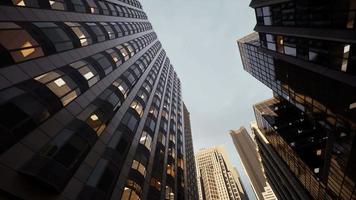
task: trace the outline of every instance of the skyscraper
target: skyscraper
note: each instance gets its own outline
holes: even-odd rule
[[[291,161],[284,157],[279,156],[306,191],[315,199],[356,199],[355,186],[356,177],[353,169],[356,164],[356,157],[352,155],[356,148],[354,144],[356,127],[356,82],[354,65],[355,65],[355,45],[356,40],[355,27],[355,14],[356,2],[352,0],[332,1],[271,1],[253,0],[250,5],[255,9],[257,23],[255,30],[259,33],[254,33],[238,41],[244,68],[249,73],[273,90],[275,98],[296,114],[294,119],[280,113],[276,116],[268,117],[264,110],[260,111],[262,118],[269,118],[268,124],[275,124],[272,119],[277,117],[281,124],[266,130],[267,124],[257,123],[260,130],[271,144],[268,134],[276,133],[291,148],[284,148],[291,151],[297,160]],[[297,134],[296,141],[285,138],[283,130],[289,127]],[[272,145],[274,150],[278,153],[280,149]],[[310,157],[302,155],[309,153]],[[283,119],[288,123],[282,124]],[[304,150],[308,153],[300,153]],[[312,160],[313,156],[318,159]],[[271,187],[275,188],[271,182]]]
[[[238,176],[236,172],[233,168],[228,158],[224,148],[219,146],[200,150],[196,155],[197,171],[198,177],[199,199],[202,200],[241,200],[248,199],[239,180]]]
[[[190,121],[190,114],[184,103],[183,104],[184,128],[185,135],[186,163],[186,173],[187,171],[186,177],[189,187],[185,187],[187,191],[186,190],[187,198],[189,200],[197,200],[198,198],[198,192],[197,179],[193,177],[197,177],[196,170],[195,156],[194,154],[193,143],[191,126]]]
[[[194,175],[186,167],[186,153],[193,154],[191,146],[186,150],[185,143],[185,122],[189,124],[189,119],[184,119],[181,91],[181,83],[139,2],[135,0],[43,0],[0,0],[0,110],[1,114],[0,121],[0,196],[25,199],[184,199],[190,183],[186,174]]]
[[[268,194],[269,199],[273,199],[274,195],[269,186],[264,174],[262,164],[260,160],[260,157],[257,151],[257,147],[255,143],[244,127],[239,128],[241,129],[235,130],[230,130],[230,134],[233,140],[235,147],[238,152],[240,158],[244,168],[251,183],[254,191],[257,198],[262,200],[265,199],[264,196],[265,193],[269,193]]]

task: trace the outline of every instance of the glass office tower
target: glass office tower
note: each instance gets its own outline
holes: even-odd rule
[[[0,114],[0,195],[9,198],[34,199],[185,199],[187,188],[191,186],[187,180],[197,177],[187,177],[186,153],[193,149],[185,149],[185,123],[181,93],[181,83],[139,2],[135,0],[4,0],[0,2]]]
[[[296,154],[312,172],[311,179],[303,181],[299,180],[313,199],[356,199],[355,186],[356,176],[353,169],[356,164],[354,137],[356,129],[356,109],[355,44],[356,40],[355,23],[355,9],[356,4],[355,0],[329,1],[279,1],[275,0],[269,1],[253,0],[250,5],[255,9],[257,24],[255,28],[257,32],[245,37],[238,41],[244,68],[247,71],[267,86],[272,89],[276,97],[287,102],[301,113],[309,123],[319,131],[318,136],[322,141],[313,141],[316,143],[320,142],[320,148],[313,153],[323,161],[318,164],[309,166],[308,159],[297,153]],[[315,132],[311,131],[303,138],[314,137]],[[296,176],[300,179],[299,175],[304,167],[299,166]],[[311,181],[316,180],[315,186]],[[277,130],[277,134],[284,135]],[[304,126],[297,123],[296,126]]]

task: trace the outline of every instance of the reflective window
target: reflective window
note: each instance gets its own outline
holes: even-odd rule
[[[125,60],[125,61],[129,59],[130,57],[130,56],[126,49],[121,45],[120,45],[116,47],[121,53]]]
[[[134,117],[132,113],[128,112],[126,112],[122,120],[122,124],[126,126],[129,130],[131,130],[132,133],[135,133],[136,131],[136,129],[138,125],[138,120],[135,116]]]
[[[103,23],[100,23],[104,28],[106,31],[109,37],[109,39],[114,39],[115,37],[115,33],[111,27],[106,23],[102,22]]]
[[[58,70],[56,70],[39,76],[34,79],[41,83],[46,85],[57,97],[59,97],[64,107],[66,105],[76,98],[81,93],[79,89],[73,80],[62,72]]]
[[[98,25],[95,23],[86,23],[95,35],[96,37],[97,42],[101,42],[105,40],[105,35]]]
[[[96,131],[99,136],[102,132],[103,132],[106,127],[106,124],[104,122],[104,114],[106,114],[99,111],[101,110],[97,110],[97,111],[90,115],[88,119],[86,121],[89,126],[95,131]]]
[[[140,143],[146,147],[150,152],[151,150],[152,137],[145,131],[143,131],[140,139]]]
[[[109,161],[104,159],[100,159],[89,179],[87,184],[100,190],[106,193],[110,193],[116,183],[117,174],[117,170]]]
[[[113,84],[116,88],[117,87],[124,97],[125,98],[126,98],[129,91],[129,88],[125,82],[120,79],[119,79],[115,81],[114,80]]]
[[[166,186],[166,196],[165,194],[166,198],[164,199],[169,200],[174,200],[175,199],[174,194],[174,192],[172,188],[168,186]]]
[[[12,58],[12,61],[8,60],[3,63],[10,64],[20,62],[31,59],[39,57],[44,55],[44,53],[38,42],[34,40],[32,36],[26,31],[19,26],[14,23],[0,22],[0,42],[1,46],[5,48],[8,51]],[[2,53],[2,59],[6,59],[6,54]]]
[[[107,50],[106,49],[106,53],[108,53],[112,59],[115,64],[116,62],[116,65],[117,67],[123,63],[122,59],[121,58],[115,50],[111,49]]]
[[[82,0],[69,0],[72,4],[74,8],[75,11],[80,12],[86,12],[86,9],[84,3],[83,4]]]
[[[101,10],[104,15],[110,15],[110,11],[109,11],[107,6],[104,1],[97,1],[98,5],[100,6]]]
[[[42,32],[46,35],[55,47],[57,52],[63,51],[66,50],[74,48],[72,42],[66,33],[59,27],[56,24],[48,22],[39,22],[37,23],[32,23],[36,26],[40,28]]]
[[[49,157],[53,159],[67,168],[74,167],[81,160],[78,160],[90,147],[87,141],[79,136],[76,132],[68,129],[65,129],[55,137],[50,143],[43,147],[40,153],[42,156]]]
[[[59,10],[67,10],[64,0],[49,0],[49,3],[52,9]]]
[[[88,84],[89,88],[90,87],[100,80],[100,78],[97,72],[92,65],[83,60],[81,60],[74,63],[71,63],[70,66],[78,70],[81,75],[87,80]]]
[[[131,105],[130,107],[134,109],[141,118],[143,114],[143,107],[138,101],[134,100],[131,104]]]
[[[92,40],[89,34],[79,23],[65,22],[65,24],[69,26],[78,38],[81,44],[81,46],[86,46],[90,44],[92,44]]]
[[[105,73],[105,75],[109,74],[113,69],[112,65],[109,61],[103,54],[99,53],[92,56],[103,69]]]
[[[138,200],[142,199],[140,197],[142,190],[141,186],[135,182],[131,180],[127,180],[127,183],[125,187],[122,195],[121,200]]]
[[[141,175],[145,177],[146,175],[146,168],[143,164],[136,160],[133,160],[131,168],[138,171]]]
[[[98,14],[99,12],[99,10],[97,6],[93,0],[86,0],[86,1],[88,4],[90,12],[94,14]]]

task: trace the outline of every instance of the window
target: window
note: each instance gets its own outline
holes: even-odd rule
[[[97,42],[101,42],[105,40],[105,36],[103,32],[96,23],[86,23],[86,24],[92,31],[95,35],[96,36],[96,40]]]
[[[54,70],[54,71],[41,75],[35,78],[35,80],[41,83],[46,85],[61,101],[64,107],[66,105],[76,98],[81,93],[75,82],[68,76],[66,75],[62,72],[58,70]]]
[[[122,31],[117,23],[111,22],[113,23],[110,23],[116,32],[117,33],[117,37],[122,37],[123,35]]]
[[[88,84],[89,88],[90,87],[100,80],[100,78],[97,72],[92,65],[83,60],[81,60],[70,64],[69,65],[74,68],[87,80]]]
[[[55,47],[57,52],[63,51],[65,50],[72,49],[73,47],[72,41],[71,41],[66,33],[54,23],[46,22],[40,22],[36,23],[32,23],[36,26],[40,28],[42,32],[46,35],[53,44]]]
[[[117,170],[109,161],[104,159],[100,159],[93,172],[89,178],[88,183],[89,186],[95,187],[102,191],[106,193],[110,193],[115,185],[117,180]]]
[[[131,57],[135,54],[135,51],[131,45],[127,43],[124,43],[124,45],[128,50]]]
[[[166,186],[166,196],[165,194],[166,198],[164,199],[169,200],[174,200],[175,198],[174,197],[174,193],[172,188],[168,186]]]
[[[40,153],[42,156],[49,157],[61,164],[68,169],[72,167],[82,160],[77,160],[81,157],[83,158],[82,154],[88,151],[90,147],[87,141],[79,136],[76,132],[68,129],[65,129],[55,137],[50,143],[43,147]]]
[[[66,7],[64,0],[49,0],[49,3],[52,9],[59,10],[67,10]]]
[[[121,45],[120,45],[116,47],[121,53],[125,60],[125,61],[129,59],[130,58],[129,54],[125,48]]]
[[[14,23],[0,22],[0,45],[6,49],[8,53],[1,53],[3,61],[4,58],[5,62],[2,62],[7,65],[28,60],[31,59],[43,56],[44,54],[42,49],[39,45],[28,32],[24,30],[19,26]],[[12,58],[6,58],[6,55],[9,53]]]
[[[99,12],[99,10],[97,6],[93,0],[86,0],[86,1],[88,4],[90,12],[94,14],[98,14]]]
[[[138,101],[134,100],[131,104],[131,105],[130,107],[134,109],[141,118],[143,114],[143,107]]]
[[[118,88],[121,93],[124,96],[125,100],[129,91],[129,89],[126,83],[120,79],[119,79],[115,81],[114,80],[113,85]]]
[[[161,187],[161,182],[155,178],[151,178],[150,185],[155,188],[159,191],[160,191]]]
[[[142,190],[141,186],[135,182],[131,180],[127,180],[127,183],[125,187],[122,195],[121,200],[140,200],[140,197]]]
[[[106,53],[108,53],[112,59],[115,64],[116,62],[116,65],[117,67],[123,63],[123,61],[122,61],[120,56],[119,56],[117,52],[112,49],[108,49],[110,50],[106,50]]]
[[[97,2],[99,5],[101,9],[103,14],[106,15],[110,15],[110,13],[106,4],[102,1],[97,1]]]
[[[92,56],[92,58],[96,60],[96,61],[102,68],[105,74],[106,75],[110,73],[113,69],[112,65],[109,61],[103,54],[99,53]]]
[[[105,114],[99,110],[97,110],[97,111],[91,114],[86,121],[89,126],[99,135],[103,132],[106,127],[106,125],[103,119]]]
[[[108,35],[109,39],[114,39],[116,37],[115,34],[115,33],[111,27],[111,26],[106,23],[102,22],[103,23],[100,23],[104,28],[106,31]]]
[[[145,177],[146,175],[146,168],[143,164],[136,160],[133,160],[132,164],[131,169],[137,170],[141,175]]]
[[[151,150],[152,137],[145,131],[143,131],[140,139],[140,144],[144,145],[150,152]]]
[[[74,33],[77,37],[80,42],[81,46],[86,46],[92,44],[92,40],[89,34],[79,23],[65,22],[66,25],[69,26]]]
[[[135,133],[136,131],[136,130],[138,123],[138,119],[135,119],[137,118],[133,116],[130,112],[126,112],[122,120],[122,124],[126,126],[131,132],[131,133]]]
[[[69,0],[72,4],[74,8],[75,11],[80,12],[84,12],[82,13],[86,12],[86,9],[83,2],[81,1],[83,0]]]

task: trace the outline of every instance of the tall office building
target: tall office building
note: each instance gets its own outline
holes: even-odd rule
[[[198,193],[197,178],[193,178],[197,176],[196,171],[196,167],[194,151],[193,144],[192,134],[190,120],[190,114],[185,104],[183,102],[184,129],[185,135],[186,162],[186,166],[187,170],[186,179],[188,183],[189,187],[185,187],[187,191],[186,192],[187,196],[186,199],[191,200],[197,200],[198,198]]]
[[[184,199],[186,188],[190,186],[188,180],[196,177],[186,177],[186,153],[193,149],[185,149],[185,137],[184,122],[190,119],[184,119],[180,81],[138,1],[132,0],[1,0],[0,5],[0,50],[1,54],[0,67],[0,198],[41,199],[159,199]]]
[[[302,187],[313,199],[356,199],[355,183],[356,175],[354,169],[356,165],[356,158],[353,154],[356,150],[356,145],[354,145],[356,128],[356,79],[355,74],[356,49],[355,15],[356,1],[352,0],[332,1],[304,1],[290,0],[284,1],[274,0],[270,1],[254,0],[249,5],[255,9],[257,23],[255,30],[259,33],[254,33],[238,41],[244,69],[273,90],[275,98],[295,113],[294,117],[276,112],[279,116],[265,114],[264,108],[260,113],[263,118],[269,118],[268,125],[277,123],[276,127],[264,130],[267,124],[258,123],[258,127],[285,164],[293,178],[297,178]],[[290,148],[283,148],[282,150],[294,152],[292,160],[282,156],[280,146],[273,146],[272,138],[266,136],[275,132],[275,136],[285,141]],[[289,125],[295,136],[286,139],[284,131]],[[270,121],[277,117],[279,122]],[[277,188],[271,182],[272,189]],[[304,151],[308,153],[300,153]]]
[[[276,199],[267,181],[263,171],[263,167],[261,162],[260,157],[257,151],[257,147],[255,143],[245,128],[241,127],[240,129],[236,130],[231,130],[230,133],[234,144],[244,168],[251,183],[253,189],[257,198],[261,200],[265,199],[266,194],[269,199]]]
[[[242,200],[247,199],[247,195],[245,194],[236,172],[233,168],[228,158],[224,148],[219,146],[200,150],[196,155],[197,171],[198,178],[199,200]]]

